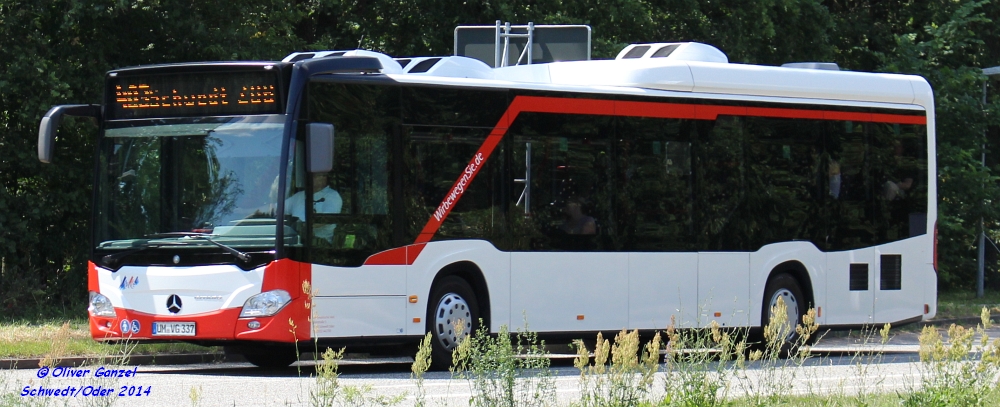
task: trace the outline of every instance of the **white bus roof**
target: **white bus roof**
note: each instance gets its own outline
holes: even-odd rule
[[[460,56],[397,58],[398,63],[383,69],[383,73],[401,82],[513,88],[524,89],[622,94],[666,94],[710,99],[737,96],[747,100],[805,102],[839,105],[907,105],[933,111],[932,89],[924,78],[912,75],[753,65],[721,62],[727,60],[724,54],[709,45],[694,43],[667,43],[663,44],[634,44],[625,48],[616,59],[562,62],[493,68],[478,60]],[[658,47],[672,46],[679,51],[663,57],[651,57]],[[343,56],[369,56],[377,53],[359,50],[336,53]],[[635,53],[638,57],[624,57],[631,49],[651,45],[650,51]],[[285,61],[300,60],[302,52],[287,56]],[[317,52],[315,57],[326,56],[331,52]],[[382,55],[383,66],[389,57]]]

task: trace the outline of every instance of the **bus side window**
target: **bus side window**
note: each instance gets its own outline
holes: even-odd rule
[[[692,208],[692,152],[691,135],[693,124],[690,120],[635,118],[623,118],[618,121],[616,149],[617,153],[617,183],[622,189],[618,195],[617,210],[624,251],[687,251],[694,250]]]
[[[697,192],[697,205],[699,216],[699,226],[698,245],[700,249],[712,251],[746,250],[749,245],[747,230],[738,230],[742,214],[738,213],[743,201],[745,178],[743,127],[743,119],[739,117],[719,115],[715,122],[699,121],[696,125],[698,130],[697,177],[699,183]]]
[[[620,245],[617,239],[614,207],[616,199],[615,178],[611,144],[614,130],[608,117],[533,113],[521,113],[509,132],[511,153],[510,178],[511,202],[510,217],[515,237],[514,250],[567,251],[619,251]]]

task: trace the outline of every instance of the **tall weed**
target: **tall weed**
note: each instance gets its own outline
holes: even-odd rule
[[[418,347],[418,351],[414,358],[414,362],[411,366],[411,376],[415,381],[417,389],[415,405],[418,407],[424,407],[426,404],[426,394],[423,386],[424,382],[424,375],[429,369],[431,365],[432,339],[432,335],[429,331],[420,342]]]
[[[990,340],[986,332],[992,325],[988,308],[984,307],[981,316],[981,323],[974,329],[969,329],[953,324],[948,329],[949,342],[945,342],[936,328],[930,326],[924,327],[920,335],[921,386],[902,397],[902,405],[907,406],[946,405],[977,406],[987,405],[996,399],[1000,380],[1000,339]],[[979,346],[975,347],[977,341]]]
[[[464,378],[469,382],[472,392],[469,404],[476,407],[513,406],[546,406],[555,404],[555,382],[552,373],[549,369],[550,363],[547,352],[544,348],[544,342],[538,340],[537,335],[528,331],[526,326],[512,338],[507,327],[502,325],[497,336],[491,336],[484,324],[480,321],[480,329],[473,335],[467,337],[460,342],[453,355],[453,364],[451,371],[454,376]]]
[[[603,338],[603,334],[598,334],[594,354],[594,364],[590,364],[589,351],[581,341],[577,341],[578,355],[574,364],[581,371],[580,384],[581,399],[579,403],[581,407],[598,406],[633,406],[646,401],[659,367],[660,349],[662,343],[660,333],[644,346],[643,353],[639,356],[640,342],[638,330],[630,332],[624,330],[617,334],[613,345]],[[611,364],[607,365],[609,355]]]
[[[314,388],[310,393],[310,401],[313,406],[392,406],[400,404],[406,396],[402,394],[391,397],[374,393],[373,385],[368,384],[357,386],[342,386],[339,380],[339,365],[343,358],[345,349],[341,348],[338,352],[328,347],[322,354],[323,363],[316,363],[316,383]]]
[[[668,340],[667,355],[665,363],[664,397],[659,405],[688,407],[701,406],[707,407],[724,405],[728,391],[728,386],[725,380],[726,371],[735,367],[745,368],[746,340],[734,340],[734,337],[741,337],[740,333],[733,335],[720,329],[719,325],[714,321],[708,329],[676,330],[673,317],[666,331]]]
[[[810,309],[802,318],[801,324],[796,321],[789,321],[785,318],[771,318],[764,328],[764,341],[761,348],[750,351],[748,355],[748,361],[757,365],[758,369],[753,370],[742,368],[741,361],[737,364],[740,368],[732,370],[731,377],[741,391],[743,399],[747,405],[760,406],[780,404],[790,393],[801,366],[811,357],[810,340],[820,328],[816,322],[816,310]],[[787,315],[787,309],[782,297],[777,302],[771,311],[771,315],[779,316]],[[797,333],[794,342],[789,343],[787,339],[793,330]]]

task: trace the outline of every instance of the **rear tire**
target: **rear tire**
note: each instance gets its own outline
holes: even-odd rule
[[[781,317],[772,315],[772,309],[777,304],[779,297],[783,300],[786,307],[786,314],[784,318],[788,319],[787,333],[780,346],[780,356],[784,357],[792,355],[802,343],[800,335],[795,330],[796,326],[802,324],[802,316],[806,314],[808,306],[805,297],[797,279],[789,274],[783,273],[772,277],[766,286],[763,301],[761,333],[761,339],[767,340],[763,336],[764,331],[769,324],[772,318]],[[766,346],[766,342],[761,345]]]
[[[462,278],[455,276],[448,276],[439,281],[432,289],[428,304],[427,315],[427,330],[432,333],[431,368],[435,370],[447,370],[452,364],[452,355],[459,342],[474,334],[479,329],[480,315],[477,300],[471,286]]]

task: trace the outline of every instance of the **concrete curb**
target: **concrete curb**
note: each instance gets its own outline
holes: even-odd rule
[[[964,317],[962,318],[934,319],[919,322],[920,325],[925,326],[948,326],[952,324],[956,324],[960,325],[967,324],[977,324],[981,323],[981,317]],[[990,318],[995,324],[1000,318],[1000,314],[991,314]]]
[[[141,355],[130,356],[122,365],[144,366],[167,365],[176,365],[231,362],[237,363],[246,361],[241,355],[219,353],[173,354]],[[42,358],[35,358],[19,359],[11,358],[9,359],[0,359],[0,369],[38,369]],[[60,359],[56,366],[74,367],[89,364],[96,364],[107,363],[110,357],[87,356],[89,357],[68,357]],[[982,320],[978,317],[939,319],[917,322],[922,326],[947,326],[953,324],[978,324]],[[990,318],[995,321],[1000,320],[1000,314],[992,314]]]
[[[177,354],[133,355],[127,358],[122,365],[142,366],[155,365],[174,365],[229,362],[245,362],[241,355],[227,355],[219,353]],[[85,357],[68,357],[59,359],[55,366],[75,367],[87,364],[92,365],[106,363],[116,358],[110,357],[89,356]],[[0,369],[38,369],[42,358],[28,358],[26,359],[0,359]]]

